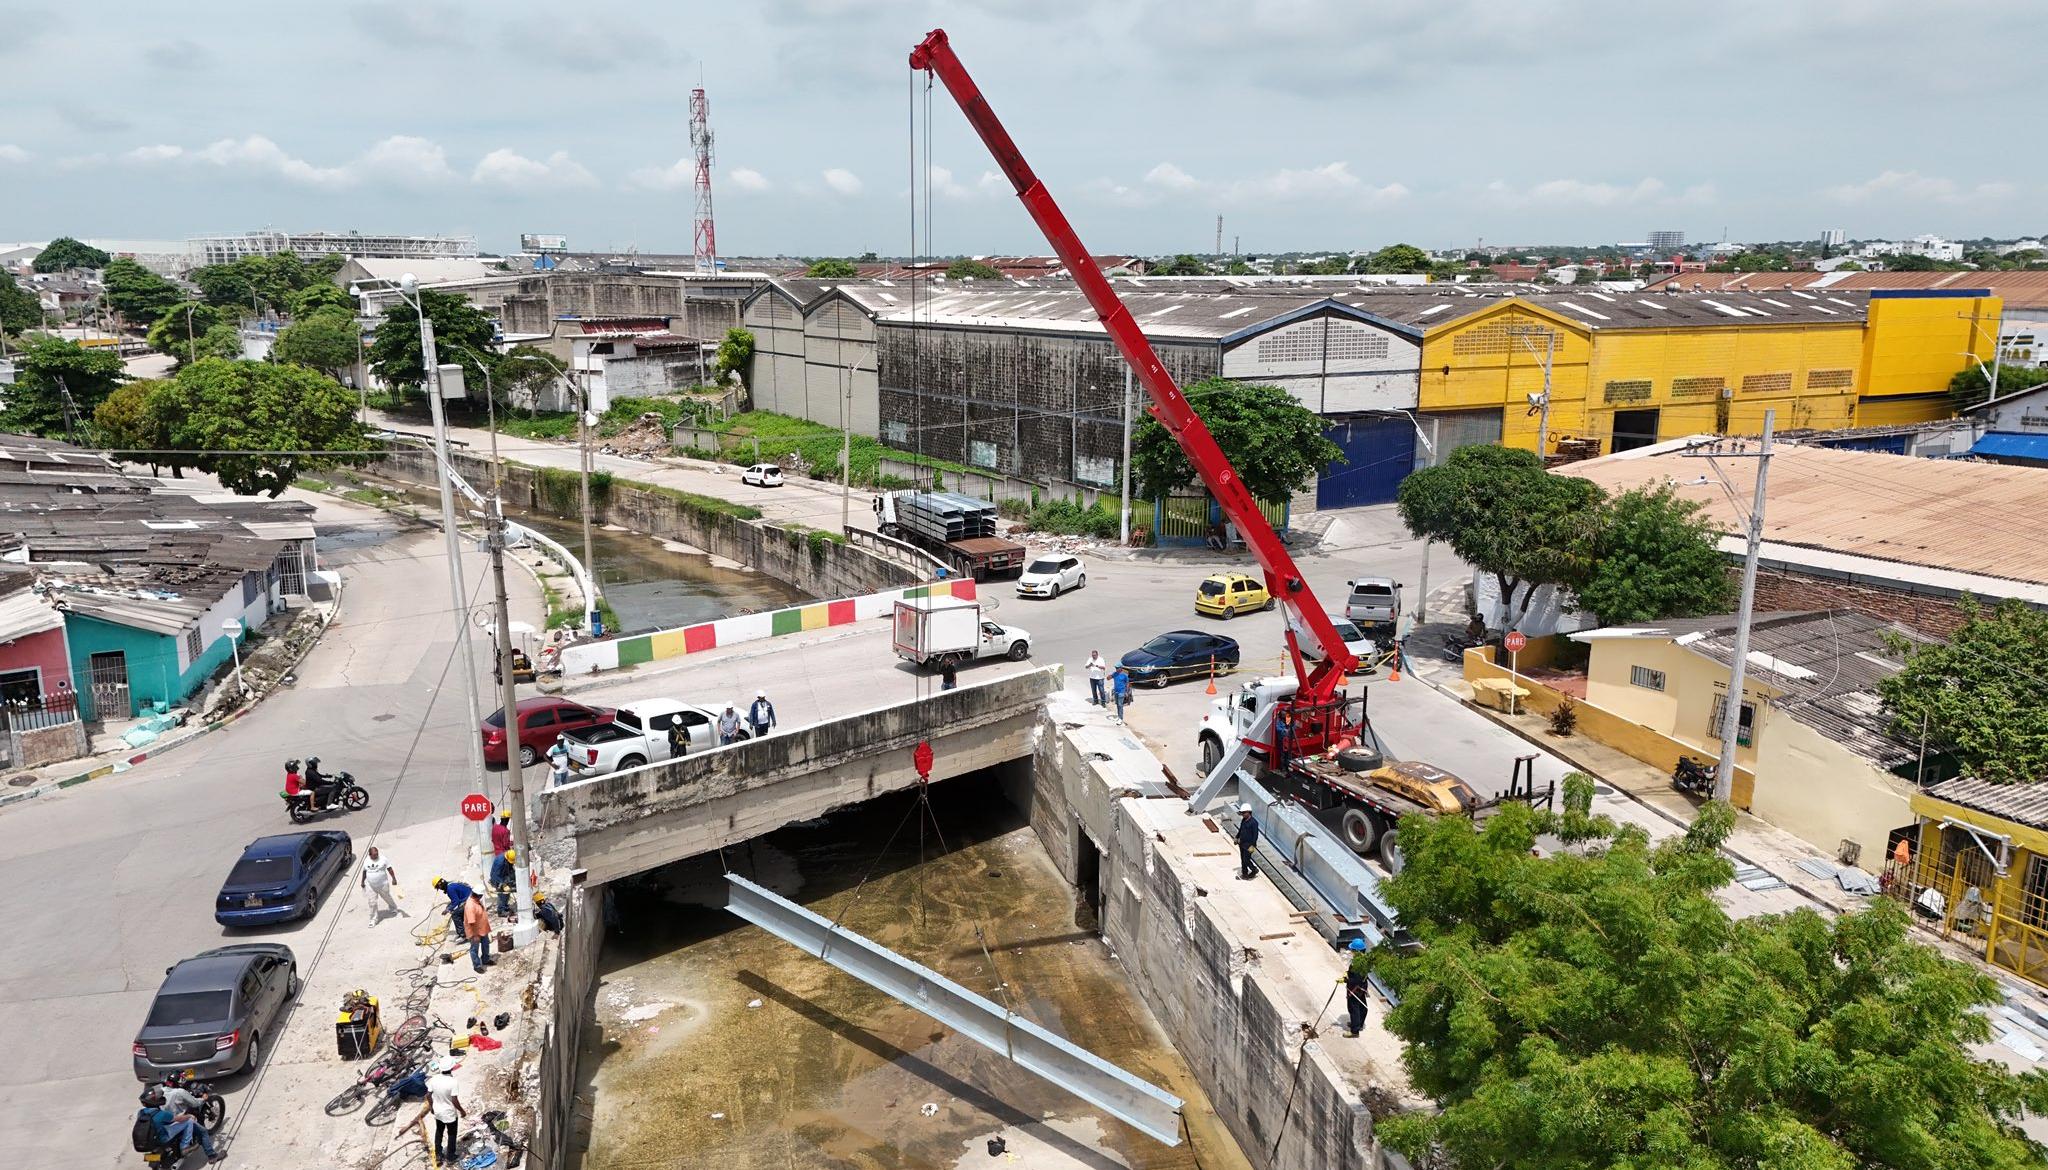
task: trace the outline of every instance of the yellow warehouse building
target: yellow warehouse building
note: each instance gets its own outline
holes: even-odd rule
[[[1702,432],[1743,435],[1760,433],[1765,410],[1775,410],[1778,430],[1886,425],[1949,417],[1949,378],[1978,359],[1989,360],[2001,302],[1983,290],[1880,290],[1869,293],[1610,293],[1574,290],[1492,299],[1464,315],[1428,326],[1423,339],[1418,408],[1463,435],[1496,431],[1505,444],[1535,450],[1543,418],[1537,405],[1549,374],[1548,451],[1564,440],[1594,440],[1601,455]]]

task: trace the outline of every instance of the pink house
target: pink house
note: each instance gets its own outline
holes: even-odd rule
[[[11,708],[69,707],[73,699],[69,652],[62,615],[40,595],[23,586],[0,596],[0,702]]]

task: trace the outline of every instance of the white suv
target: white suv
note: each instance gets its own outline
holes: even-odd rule
[[[1085,587],[1087,580],[1085,566],[1079,558],[1069,555],[1044,555],[1030,562],[1017,581],[1016,591],[1019,596],[1057,598],[1063,591]]]
[[[764,487],[783,485],[783,472],[779,465],[768,463],[762,463],[747,467],[742,473],[742,480],[744,484]]]

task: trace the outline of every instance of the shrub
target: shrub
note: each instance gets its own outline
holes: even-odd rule
[[[1086,508],[1073,501],[1064,499],[1045,502],[1031,509],[1026,520],[1027,527],[1034,531],[1065,535],[1080,535],[1098,539],[1114,539],[1120,532],[1119,518],[1099,502]]]
[[[1548,716],[1549,729],[1552,734],[1559,737],[1568,737],[1575,731],[1577,720],[1576,701],[1570,696],[1566,694]]]

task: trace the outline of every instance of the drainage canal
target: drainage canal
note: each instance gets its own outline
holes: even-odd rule
[[[1190,1141],[1167,1149],[908,1007],[726,913],[719,857],[693,858],[612,886],[612,920],[579,1069],[576,1142],[582,1170],[651,1166],[729,1170],[844,1167],[868,1170],[1000,1165],[1097,1170],[1223,1170],[1246,1165],[1164,1031],[1131,989],[1120,966],[1094,929],[1077,927],[1075,893],[1059,875],[994,770],[933,786],[931,819],[915,815],[915,794],[894,794],[726,850],[731,869],[1012,1009],[1185,1100]],[[990,1139],[1001,1139],[1016,1160],[990,1158]]]

